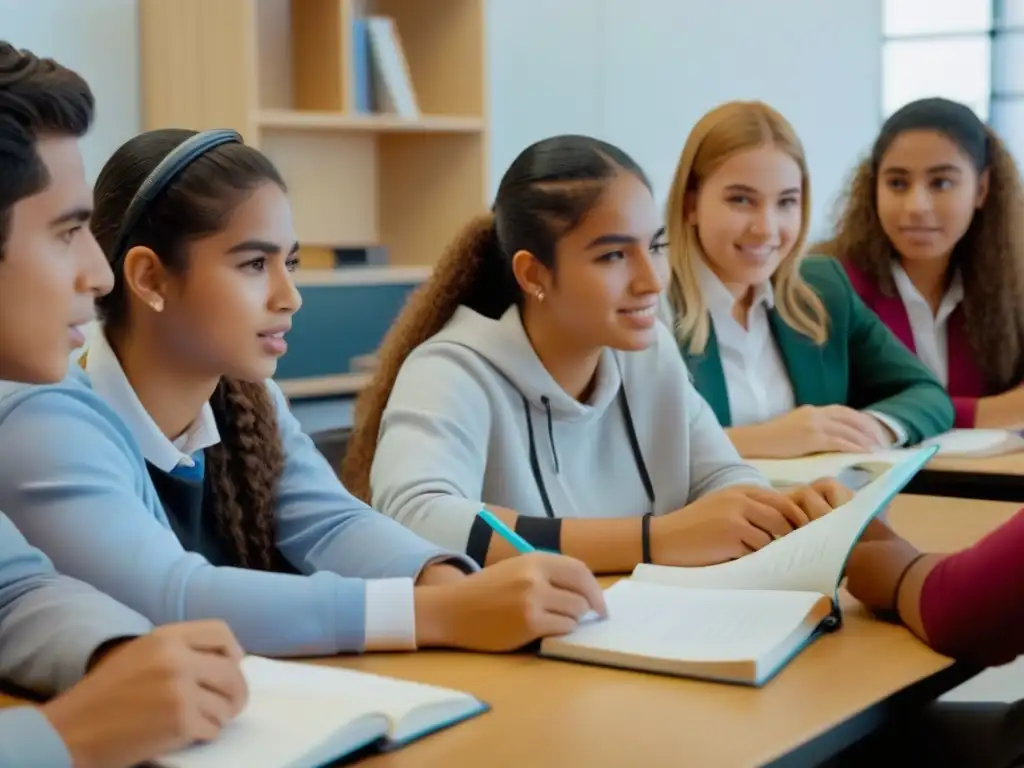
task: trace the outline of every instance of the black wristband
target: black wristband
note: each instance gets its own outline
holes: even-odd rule
[[[891,612],[899,619],[899,614],[898,601],[901,588],[904,581],[913,566],[926,556],[925,554],[918,554],[905,565],[896,582],[891,603]]]
[[[652,561],[651,559],[650,542],[650,525],[652,514],[648,513],[641,518],[641,534],[642,556],[642,562],[649,565]]]
[[[561,552],[561,544],[560,539],[562,520],[558,518],[538,517],[519,515],[516,520],[515,532],[525,540],[539,550],[554,552]]]

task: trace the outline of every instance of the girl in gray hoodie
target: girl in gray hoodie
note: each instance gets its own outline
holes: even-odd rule
[[[346,484],[387,514],[429,540],[488,564],[516,553],[476,514],[484,504],[536,547],[573,554],[597,572],[625,572],[641,561],[689,566],[741,557],[830,509],[845,496],[835,484],[785,495],[772,490],[764,478],[740,459],[709,407],[692,386],[670,331],[657,317],[667,273],[664,232],[646,175],[618,148],[584,136],[562,136],[535,143],[517,158],[502,179],[492,214],[474,220],[455,242],[384,341],[377,378],[359,401],[345,471]]]

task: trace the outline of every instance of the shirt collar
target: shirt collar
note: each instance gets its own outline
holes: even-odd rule
[[[961,274],[957,269],[940,303],[936,317],[937,322],[943,322],[964,299],[964,291]],[[927,306],[927,301],[918,290],[902,267],[898,262],[894,262],[892,270],[894,280],[897,290],[905,304],[914,302]]]
[[[701,258],[695,260],[700,289],[710,311],[715,314],[723,313],[731,316],[732,310],[736,302],[736,298],[728,289],[723,282]],[[751,310],[762,304],[768,309],[774,308],[774,293],[770,280],[755,286],[753,299],[751,303]]]
[[[111,407],[126,424],[138,443],[145,459],[162,471],[170,472],[180,465],[190,467],[194,465],[192,454],[219,443],[220,439],[211,405],[205,403],[199,415],[183,434],[173,441],[167,438],[141,403],[104,334],[99,332],[93,335],[88,346],[85,369],[89,376],[93,390]]]

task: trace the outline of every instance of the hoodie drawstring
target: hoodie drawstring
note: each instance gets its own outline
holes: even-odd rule
[[[560,469],[558,455],[553,434],[553,421],[550,401],[547,396],[542,396],[541,400],[546,410],[549,440],[554,462],[555,475],[560,474]]]
[[[644,487],[646,495],[652,507],[656,501],[652,482],[641,451],[624,386],[620,386],[618,397],[622,411],[633,457]],[[535,436],[529,402],[526,397],[522,397],[528,432],[530,466],[547,516],[554,519],[555,516],[542,474],[536,448]],[[554,460],[554,467],[557,475],[560,471],[558,457],[553,434],[553,420],[549,398],[545,395],[541,399],[545,407],[547,418],[549,439]]]
[[[531,470],[538,488],[545,511],[548,517],[554,518],[555,517],[542,475],[536,450],[535,438],[529,402],[525,396],[522,396],[522,398],[528,431],[529,449],[529,454]]]

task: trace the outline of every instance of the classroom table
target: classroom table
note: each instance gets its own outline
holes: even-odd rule
[[[489,655],[452,652],[427,652],[313,660],[323,663],[467,690],[491,704],[492,712],[387,755],[370,757],[359,764],[374,768],[512,767],[617,766],[808,766],[832,757],[903,709],[921,706],[968,679],[975,671],[929,650],[905,629],[871,618],[856,601],[843,593],[844,628],[814,642],[762,689],[704,682],[541,659],[528,654]],[[906,495],[896,498],[886,517],[894,528],[923,548],[944,552],[972,544],[1016,512],[1015,504]]]
[[[979,459],[948,458],[936,457],[908,485],[906,493],[1024,503],[1024,452],[1001,456]]]

